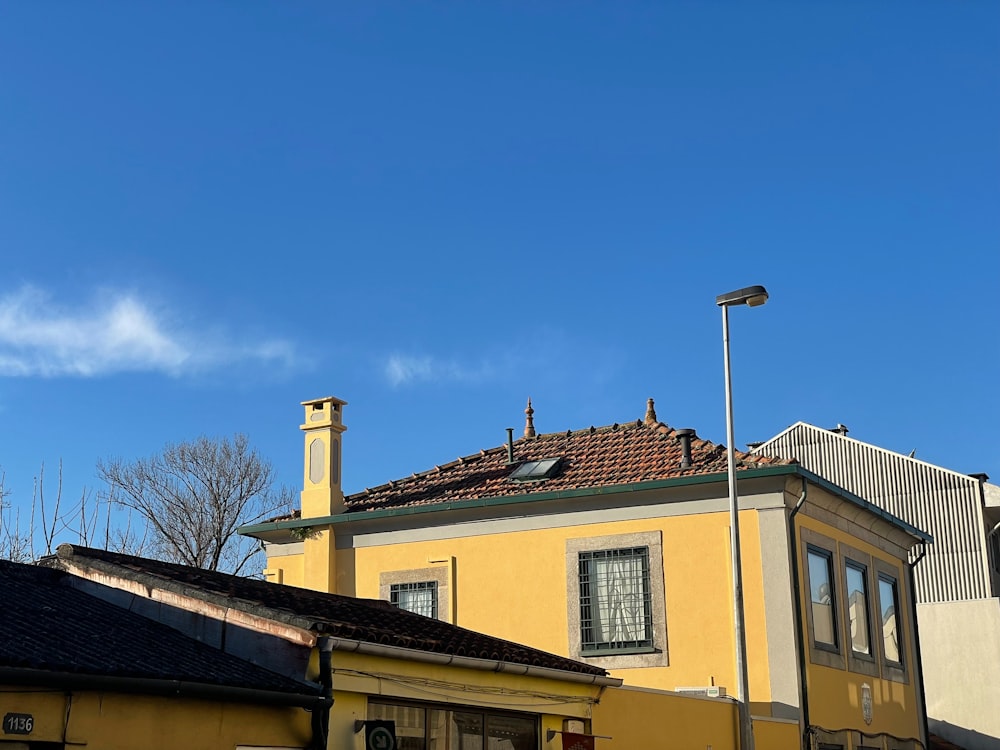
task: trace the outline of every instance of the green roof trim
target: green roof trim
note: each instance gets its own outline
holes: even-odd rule
[[[341,525],[359,521],[375,520],[454,510],[515,505],[521,503],[627,493],[713,483],[727,481],[728,473],[714,473],[627,484],[474,499],[390,509],[343,513],[327,516],[245,525],[236,530],[242,535],[251,536],[277,531]],[[934,540],[930,535],[856,495],[795,464],[785,464],[738,471],[738,480],[778,476],[800,476],[851,503],[865,509],[924,542],[930,543]]]

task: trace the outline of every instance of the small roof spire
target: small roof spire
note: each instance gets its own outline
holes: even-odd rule
[[[526,419],[524,431],[524,437],[536,437],[536,432],[533,423],[533,416],[534,410],[532,407],[530,396],[527,402],[527,408],[525,409]]]
[[[644,425],[651,426],[657,424],[658,422],[654,407],[654,399],[650,397],[647,401],[647,407],[644,419]]]

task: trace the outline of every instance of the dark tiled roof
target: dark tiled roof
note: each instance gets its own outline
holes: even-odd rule
[[[175,681],[246,688],[303,695],[318,694],[319,688],[268,671],[188,637],[175,630],[90,595],[72,586],[73,577],[63,571],[0,560],[0,599],[3,603],[0,619],[0,666],[6,667],[83,675]]]
[[[159,561],[71,545],[62,545],[57,553],[60,560],[125,576],[144,583],[180,591],[197,598],[220,601],[233,608],[289,623],[335,637],[449,655],[464,656],[601,676],[607,674],[603,669],[466,629],[400,609],[384,601],[330,594]]]
[[[438,466],[431,470],[346,497],[347,512],[409,507],[456,501],[613,486],[683,477],[723,473],[727,471],[726,447],[697,438],[692,440],[692,466],[681,469],[681,448],[674,429],[662,423],[645,424],[642,420],[625,424],[520,438],[513,443],[516,462],[562,457],[559,471],[553,478],[533,483],[519,483],[508,480],[514,466],[507,464],[507,446],[500,446]],[[763,456],[737,451],[738,469],[796,463],[786,459]]]

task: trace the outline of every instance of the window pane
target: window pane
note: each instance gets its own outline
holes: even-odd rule
[[[871,651],[870,644],[868,619],[867,568],[850,562],[846,566],[846,573],[847,593],[850,628],[851,647],[854,652],[869,655]]]
[[[487,724],[488,750],[535,750],[538,745],[536,735],[536,723],[534,719],[510,716],[487,716]]]
[[[649,581],[648,548],[642,547],[617,550],[581,552],[579,558],[581,621],[581,644],[584,651],[621,649],[652,646],[652,610]]]
[[[425,750],[425,710],[419,707],[401,706],[377,703],[368,703],[368,719],[387,720],[394,721],[398,750]]]
[[[890,578],[879,576],[879,595],[881,607],[882,634],[884,647],[884,654],[887,661],[901,663],[900,637],[896,615],[898,600],[896,581]]]
[[[429,741],[428,750],[449,750],[448,734],[449,722],[449,711],[445,710],[432,709],[428,711]]]
[[[478,713],[456,712],[451,713],[451,718],[449,735],[450,743],[449,747],[458,750],[483,750],[483,715]]]
[[[390,602],[402,609],[429,617],[437,618],[437,582],[433,581],[411,583],[393,584],[390,590]]]
[[[829,646],[836,648],[838,644],[836,636],[831,562],[830,555],[810,550],[808,554],[808,563],[811,594],[811,602],[813,618],[814,639],[817,644]]]

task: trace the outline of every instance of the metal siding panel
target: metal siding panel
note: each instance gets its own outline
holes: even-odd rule
[[[804,468],[867,500],[909,523],[932,534],[935,542],[928,546],[927,557],[915,570],[917,597],[920,603],[971,599],[991,596],[992,587],[988,575],[985,541],[980,532],[982,511],[977,479],[969,478],[812,426],[799,425],[757,449],[762,453],[797,459]]]

